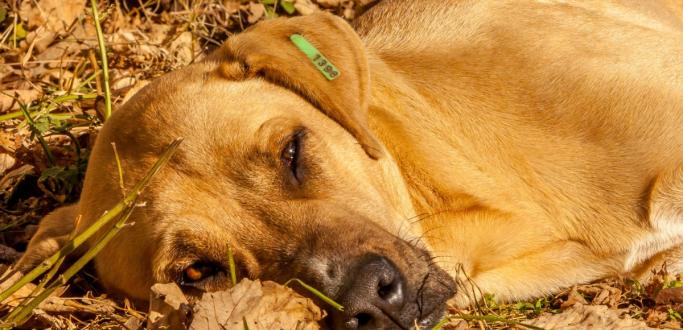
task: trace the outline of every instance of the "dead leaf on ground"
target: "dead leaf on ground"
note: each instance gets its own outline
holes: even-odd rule
[[[0,112],[14,111],[19,109],[20,104],[29,104],[40,96],[40,92],[34,89],[32,90],[5,90],[0,93]]]
[[[196,330],[245,329],[244,322],[251,329],[319,329],[318,321],[324,317],[324,312],[309,299],[299,295],[291,289],[270,281],[261,282],[245,279],[228,291],[205,293],[202,298],[194,307],[194,317],[189,329]]]
[[[249,15],[247,19],[250,24],[256,23],[257,21],[261,19],[265,13],[265,7],[264,5],[260,3],[255,3],[253,2],[249,4],[249,10],[251,14],[252,15]]]
[[[577,304],[587,305],[588,304],[584,297],[579,292],[576,287],[572,287],[571,291],[568,293],[567,298],[561,305],[561,308],[564,309],[568,308]]]
[[[180,288],[175,283],[159,284],[152,285],[150,296],[150,311],[148,316],[147,329],[169,329],[186,328],[186,323],[191,311],[187,300]]]
[[[309,15],[319,10],[318,6],[314,4],[311,0],[296,0],[295,4],[294,5],[296,10],[302,15]]]
[[[327,8],[333,8],[339,6],[341,2],[340,0],[316,0],[317,3],[321,6]]]
[[[596,306],[576,304],[559,314],[545,314],[537,319],[526,322],[531,325],[547,329],[579,330],[580,329],[612,329],[617,330],[630,329],[634,330],[641,329],[651,329],[643,321],[633,319],[627,315],[624,315],[624,310],[614,310],[604,305]]]

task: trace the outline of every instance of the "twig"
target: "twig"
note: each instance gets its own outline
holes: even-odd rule
[[[111,93],[109,85],[108,58],[107,60],[106,48],[103,34],[100,22],[100,19],[97,8],[97,0],[90,0],[96,30],[101,62],[102,62],[102,68],[104,91],[105,104],[105,108],[104,119],[108,119],[111,114],[112,107],[111,102]]]

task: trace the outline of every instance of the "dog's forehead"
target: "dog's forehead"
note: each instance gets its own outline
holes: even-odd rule
[[[215,65],[199,63],[165,75],[156,79],[139,92],[120,109],[119,117],[135,118],[135,121],[152,130],[163,129],[187,138],[199,132],[214,132],[235,135],[243,133],[252,136],[258,131],[273,125],[263,125],[275,118],[299,118],[316,111],[314,107],[292,91],[259,78],[236,81],[227,79],[215,73]],[[127,120],[115,120],[123,125],[128,125]]]

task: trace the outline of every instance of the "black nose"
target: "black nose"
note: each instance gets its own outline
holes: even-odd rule
[[[384,257],[376,256],[368,256],[358,263],[354,272],[349,276],[339,297],[339,301],[345,308],[344,313],[333,315],[333,321],[335,329],[374,329],[397,328],[396,319],[399,315],[405,300],[404,293],[405,289],[402,275],[392,263]]]

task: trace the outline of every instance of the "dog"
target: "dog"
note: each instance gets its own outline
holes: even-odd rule
[[[332,312],[329,323],[335,328],[429,328],[442,317],[447,300],[466,305],[488,292],[501,302],[539,297],[570,286],[612,276],[648,277],[651,269],[664,266],[671,272],[683,271],[683,4],[677,1],[583,0],[382,1],[350,24],[327,13],[266,20],[231,38],[200,62],[159,77],[116,111],[102,128],[92,152],[80,201],[46,216],[17,267],[27,270],[57,250],[73,232],[80,233],[120,200],[117,165],[111,143],[116,143],[127,188],[135,184],[158,158],[163,147],[178,137],[185,138],[180,148],[141,196],[147,206],[136,208],[127,227],[94,260],[100,280],[108,289],[145,302],[153,282],[177,282],[190,297],[227,287],[228,249],[234,250],[239,276],[281,281],[299,277],[346,307],[344,312]]]

